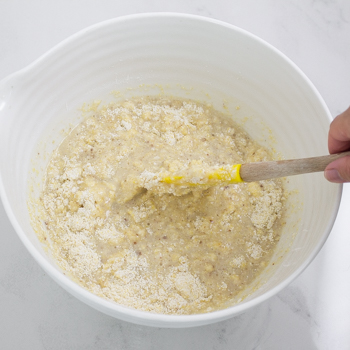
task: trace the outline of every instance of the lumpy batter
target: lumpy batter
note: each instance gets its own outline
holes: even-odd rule
[[[140,98],[106,106],[74,128],[54,153],[48,166],[45,185],[40,199],[47,242],[58,265],[79,283],[93,293],[126,306],[148,311],[167,314],[189,314],[213,311],[234,304],[235,298],[264,268],[279,238],[279,223],[283,206],[283,188],[279,180],[233,185],[188,187],[159,183],[157,175],[175,173],[184,169],[269,160],[268,152],[249,138],[245,132],[234,123],[232,119],[217,112],[212,107],[191,101],[166,98]]]

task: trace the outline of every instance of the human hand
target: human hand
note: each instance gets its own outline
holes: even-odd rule
[[[330,154],[342,152],[350,149],[350,106],[346,111],[336,117],[333,121],[330,126],[328,137],[328,146]],[[346,156],[336,160],[328,165],[325,170],[325,178],[331,182],[339,183],[350,182],[350,156]]]

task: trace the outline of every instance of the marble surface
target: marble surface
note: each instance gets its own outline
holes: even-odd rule
[[[240,316],[218,324],[190,329],[161,329],[138,326],[119,321],[94,310],[72,297],[49,278],[31,257],[17,237],[0,203],[0,349],[7,349],[229,349],[350,349],[350,186],[345,185],[339,214],[330,236],[321,252],[304,273],[289,286],[277,295],[258,307]],[[30,0],[0,1],[0,79],[25,66],[56,44],[82,28],[106,19],[137,12],[168,11],[191,13],[219,19],[241,27],[261,37],[289,56],[311,79],[324,98],[334,116],[350,105],[350,0],[261,0],[191,0],[164,1],[160,0],[73,0]]]

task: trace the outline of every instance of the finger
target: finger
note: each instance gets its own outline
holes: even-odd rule
[[[350,156],[346,156],[338,159],[328,165],[325,170],[324,174],[326,179],[331,182],[338,183],[350,182]]]
[[[341,152],[350,149],[350,106],[347,110],[335,118],[332,122],[330,126],[328,137],[328,146],[330,154]]]

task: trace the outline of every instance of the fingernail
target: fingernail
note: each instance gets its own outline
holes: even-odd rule
[[[336,183],[343,183],[345,182],[342,178],[339,173],[336,169],[327,169],[329,170],[325,170],[325,177],[328,181]]]

